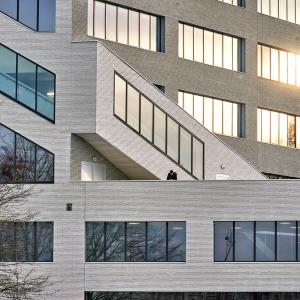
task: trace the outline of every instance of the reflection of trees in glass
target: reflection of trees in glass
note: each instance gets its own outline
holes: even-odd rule
[[[168,260],[171,261],[185,261],[185,255],[186,251],[185,247],[186,243],[185,241],[186,237],[185,238],[186,233],[185,222],[169,222],[168,225]]]
[[[127,260],[130,261],[145,261],[145,256],[146,248],[145,250],[146,240],[146,223],[142,222],[141,223],[133,222],[129,222],[127,225]]]
[[[0,222],[0,261],[7,262],[33,262],[38,261],[45,262],[49,262],[53,261],[53,222]]]
[[[220,300],[296,300],[300,299],[300,293],[292,293],[288,292],[280,293],[237,293],[205,293],[201,292],[179,293],[165,293],[161,292],[157,293],[150,293],[133,292],[129,293],[121,292],[117,293],[103,292],[86,292],[86,300],[207,300],[211,299]]]
[[[54,178],[54,155],[51,153],[25,138],[17,134],[11,130],[0,124],[0,182],[7,183],[16,182],[20,183],[47,182],[53,182]]]
[[[168,253],[170,261],[185,261],[185,222],[131,222],[127,223],[123,222],[86,222],[86,261],[90,262],[109,261],[167,261],[167,224],[171,224],[168,231],[169,249]],[[125,245],[127,252],[125,258]]]

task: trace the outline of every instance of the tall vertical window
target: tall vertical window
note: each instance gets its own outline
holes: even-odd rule
[[[272,80],[281,82],[286,84],[300,86],[300,55],[280,49],[274,48],[269,46],[258,44],[257,47],[257,72],[259,77]]]
[[[245,6],[245,0],[218,0],[218,1],[229,4],[236,6],[246,7]]]
[[[243,39],[201,28],[181,23],[178,23],[178,57],[199,62],[235,71],[243,71]]]
[[[295,148],[300,148],[300,116],[296,116],[260,108],[257,108],[257,140],[260,142],[280,145]]]
[[[36,31],[47,32],[54,32],[55,30],[56,0],[11,0],[7,1],[3,0],[0,3],[0,11],[28,27]]]
[[[24,57],[1,44],[0,45],[0,92],[21,104],[50,121],[54,122],[55,116],[55,104],[56,82],[55,74]]]
[[[153,145],[183,168],[186,171],[198,179],[203,179],[203,166],[204,144],[198,138],[194,136],[176,121],[164,112],[120,76],[115,73],[115,85],[114,114],[121,120],[143,137],[147,141]],[[191,107],[193,107],[193,97],[191,97]]]
[[[163,17],[141,12],[136,10],[103,2],[104,1],[92,0],[88,0],[88,35],[95,37],[133,46],[148,50],[159,52],[164,52],[163,39],[164,18]]]
[[[300,256],[297,255],[297,250],[299,254],[299,234],[297,234],[300,222],[296,221],[267,221],[247,222],[243,221],[229,222],[224,222],[214,222],[214,260],[220,262],[242,261],[249,262],[255,261],[260,262],[272,262],[276,261],[280,262],[293,261],[300,261]]]
[[[24,223],[4,222],[0,222],[0,262],[53,262],[53,222],[28,222]]]
[[[171,221],[173,222],[86,222],[86,262],[102,262],[107,261],[120,262],[124,261],[131,262],[184,262],[186,259],[186,222]]]
[[[219,134],[236,137],[243,137],[242,110],[242,104],[221,100],[180,91],[178,93],[178,104],[186,111],[209,130]]]
[[[299,25],[300,23],[300,0],[257,0],[257,11],[262,14],[281,19],[289,22],[294,23]]]
[[[0,183],[54,183],[54,155],[48,151],[6,127],[0,124]]]

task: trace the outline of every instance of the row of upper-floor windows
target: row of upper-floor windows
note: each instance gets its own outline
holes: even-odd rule
[[[54,183],[54,155],[50,152],[1,124],[0,125],[0,183]]]
[[[178,26],[178,57],[210,65],[236,71],[243,71],[242,63],[243,39],[201,28],[190,25],[179,23]]]
[[[300,116],[291,115],[284,113],[258,108],[257,111],[257,139],[259,142],[275,144],[295,148],[300,148]]]
[[[287,84],[298,86],[300,86],[300,55],[296,54],[292,52],[276,48],[269,46],[259,44],[257,47],[257,75],[262,78],[281,82]]]
[[[21,222],[17,223],[13,222],[2,222],[0,224],[0,262],[53,262],[53,222]]]
[[[94,291],[85,292],[85,300],[300,300],[300,293],[288,292],[259,292],[255,293],[241,292],[217,292],[219,293],[213,292],[116,292]]]
[[[8,48],[2,44],[0,44],[0,92],[28,108],[36,113],[53,122],[55,117],[55,74]]]
[[[0,3],[0,11],[28,27],[36,31],[49,32],[54,32],[55,30],[56,1],[57,0],[2,0]]]
[[[214,222],[214,260],[220,262],[226,262],[241,261],[250,262],[254,261],[261,262],[288,261],[299,261],[300,257],[299,238],[299,227],[300,223],[296,221],[291,221],[271,222],[265,221],[251,222],[238,221],[234,222]]]
[[[154,51],[163,52],[162,41],[161,42],[164,19],[162,17],[115,5],[96,0],[89,0],[88,5],[88,35],[132,46],[139,47],[143,49]]]
[[[281,19],[289,22],[294,23],[299,25],[300,23],[300,0],[257,0],[257,11],[262,14]]]
[[[204,144],[196,137],[170,116],[153,103],[140,92],[119,75],[115,73],[114,111],[114,114],[121,120],[150,143],[170,158],[188,172],[198,179],[203,179],[204,157]]]
[[[242,104],[232,102],[219,99],[215,99],[210,97],[179,91],[178,94],[178,104],[201,124],[211,131],[220,134],[235,137],[243,137],[242,132],[243,125],[242,124]]]
[[[186,259],[186,223],[177,221],[167,222],[161,222],[86,222],[86,262],[122,262],[126,261],[131,262],[184,262]]]

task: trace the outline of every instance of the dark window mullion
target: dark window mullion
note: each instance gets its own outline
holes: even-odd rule
[[[103,226],[104,234],[104,252],[103,250],[104,254],[104,260],[106,263],[107,259],[107,222],[104,222],[104,228]]]
[[[34,255],[33,259],[35,263],[37,260],[37,249],[38,251],[37,242],[38,241],[37,234],[37,222],[34,222],[34,246],[33,244],[34,250]]]
[[[165,222],[166,230],[166,260],[164,261],[168,262],[169,258],[168,251],[169,246],[168,244],[169,236],[168,232],[169,222]]]
[[[37,0],[37,19],[36,30],[39,31],[39,12],[40,0]]]
[[[127,222],[125,222],[124,225],[124,251],[125,251],[124,256],[124,260],[126,263],[128,259],[127,256]]]
[[[279,261],[277,259],[278,246],[277,243],[278,245],[277,240],[277,221],[275,221],[275,262]]]
[[[232,260],[235,261],[235,220],[233,223],[233,236],[232,234],[233,240],[233,247],[232,250],[233,248],[232,252],[233,250],[232,256]]]
[[[148,222],[145,222],[145,261],[148,261]]]

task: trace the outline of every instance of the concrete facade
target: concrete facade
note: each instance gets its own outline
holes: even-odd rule
[[[150,0],[116,0],[112,2],[161,15],[166,17],[166,53],[157,53],[106,41],[96,41],[86,35],[87,13],[87,0],[56,0],[56,33],[36,33],[4,15],[0,14],[0,42],[54,72],[56,76],[56,121],[54,125],[0,94],[0,122],[55,154],[55,184],[35,186],[36,194],[32,196],[26,206],[38,212],[36,221],[54,221],[54,263],[34,263],[34,268],[39,272],[49,274],[57,292],[46,299],[53,300],[84,300],[84,291],[231,292],[256,292],[271,291],[300,292],[300,263],[214,263],[213,258],[213,221],[300,221],[300,180],[267,181],[259,171],[296,177],[300,177],[299,150],[257,143],[256,138],[256,109],[258,105],[300,115],[298,89],[256,78],[256,45],[258,41],[296,51],[300,46],[297,36],[299,28],[295,25],[256,14],[256,1],[248,0],[246,8],[235,7],[215,0]],[[90,221],[177,221],[187,223],[186,263],[85,263],[85,222]],[[196,180],[187,172],[113,116],[114,72],[118,72],[142,93],[204,143],[204,180]],[[240,73],[180,59],[177,54],[177,27],[178,20],[246,38],[246,73]],[[196,121],[176,104],[178,89],[246,104],[246,139],[241,139],[214,135]],[[106,181],[85,183],[80,181],[80,165],[82,161],[95,162],[106,166]],[[163,181],[171,168],[178,172],[180,181],[176,182]],[[217,174],[229,175],[229,181],[215,181]],[[152,83],[166,86],[166,95],[160,92]],[[73,211],[66,211],[66,203],[73,203]]]

